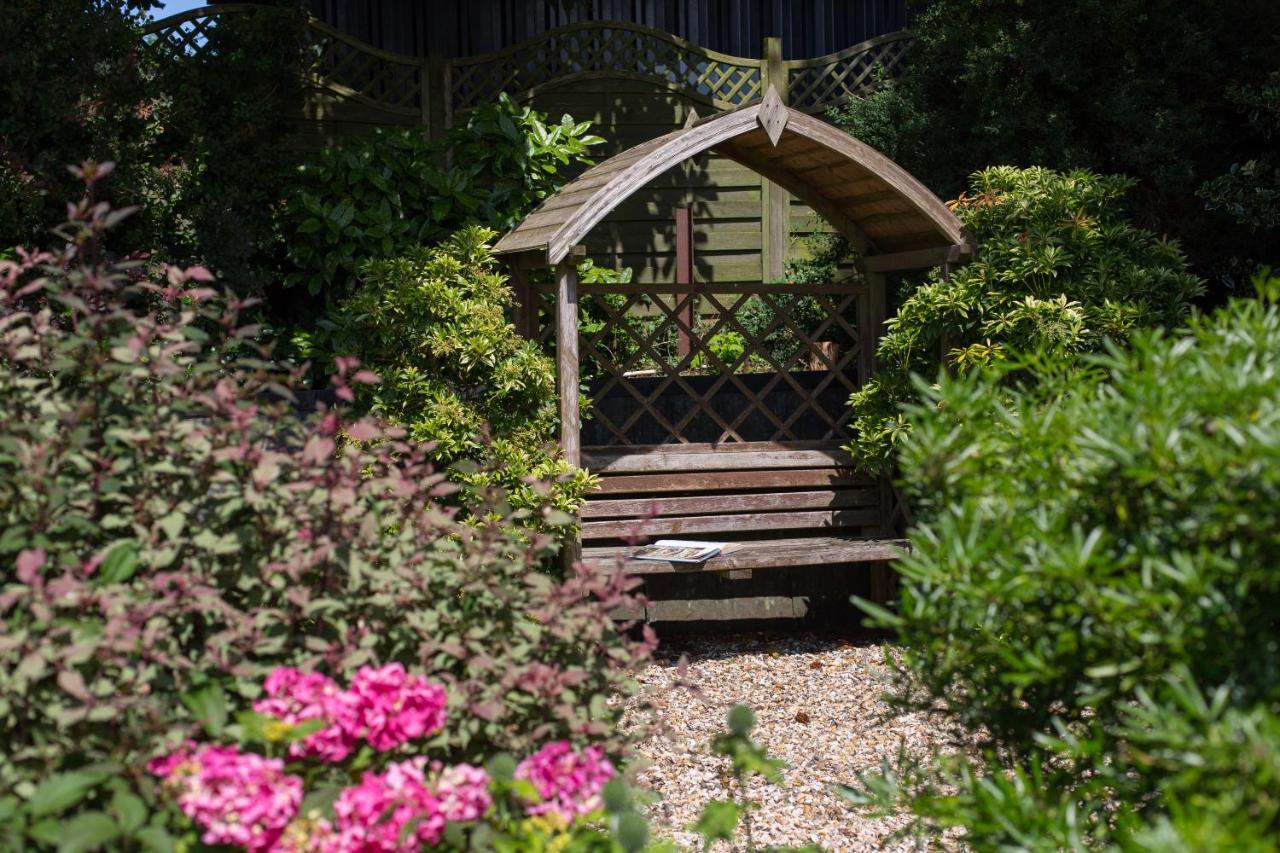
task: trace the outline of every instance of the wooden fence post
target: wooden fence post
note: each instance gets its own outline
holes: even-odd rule
[[[420,66],[423,108],[423,123],[427,130],[430,139],[440,139],[449,126],[449,89],[446,59],[442,56],[437,54],[430,54]]]
[[[767,281],[781,280],[785,273],[785,258],[789,235],[789,195],[783,188],[768,180],[762,180],[761,239],[762,280]],[[777,91],[784,104],[788,103],[789,70],[782,57],[782,41],[779,36],[765,37],[763,50],[765,62],[762,75],[762,94],[767,92],[771,85]]]

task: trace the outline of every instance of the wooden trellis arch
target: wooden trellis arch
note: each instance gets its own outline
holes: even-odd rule
[[[843,401],[873,371],[876,336],[885,319],[885,280],[888,273],[964,262],[972,253],[959,222],[939,199],[903,169],[864,143],[812,116],[788,107],[772,88],[757,102],[695,122],[602,161],[550,197],[496,244],[495,252],[510,261],[523,333],[547,339],[556,348],[562,444],[567,460],[602,475],[603,489],[583,508],[583,559],[609,561],[624,557],[638,539],[667,536],[730,539],[740,548],[705,565],[709,571],[738,571],[775,566],[840,564],[885,561],[897,554],[901,507],[888,484],[851,470],[840,445],[849,439]],[[677,211],[677,282],[669,285],[593,285],[582,293],[595,299],[612,295],[590,330],[580,329],[578,263],[584,237],[622,202],[670,168],[709,149],[747,166],[813,207],[859,251],[860,278],[814,285],[694,282],[688,209]],[[594,371],[592,441],[584,447],[578,389],[585,365]],[[627,570],[642,573],[678,571],[678,564],[628,561]],[[529,268],[554,267],[554,285],[531,284]],[[792,348],[781,356],[767,343],[779,331],[790,335]],[[641,332],[626,322],[643,301],[649,320]],[[739,348],[728,354],[715,338],[727,330]],[[819,315],[805,324],[796,317],[800,302]],[[621,356],[605,344],[620,336],[629,354]],[[740,315],[749,301],[757,317],[751,328]],[[657,343],[666,332],[675,343],[667,357]],[[553,302],[545,312],[538,309],[542,296]]]

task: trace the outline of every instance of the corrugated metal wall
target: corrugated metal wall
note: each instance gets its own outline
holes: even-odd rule
[[[909,22],[908,0],[318,0],[304,0],[315,15],[346,32],[383,49],[413,55],[469,56],[499,50],[552,28],[569,23],[598,20],[615,20],[649,25],[722,53],[758,58],[764,37],[781,36],[785,59],[803,59],[829,54],[872,37],[903,29]]]

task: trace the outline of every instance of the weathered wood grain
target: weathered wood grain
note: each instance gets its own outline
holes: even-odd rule
[[[878,525],[880,516],[878,508],[823,511],[799,511],[765,512],[754,514],[730,514],[711,516],[686,516],[583,522],[582,527],[582,539],[683,536],[692,534],[770,531],[775,530],[812,530],[827,528],[860,527],[866,525]]]
[[[686,514],[759,512],[777,510],[806,510],[877,506],[881,496],[877,488],[813,491],[784,491],[748,494],[706,495],[683,497],[652,497],[611,500],[588,499],[581,513],[583,519],[595,519],[655,516],[664,519]]]

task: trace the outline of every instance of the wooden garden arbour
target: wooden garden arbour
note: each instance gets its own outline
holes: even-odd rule
[[[511,265],[521,332],[533,338],[547,331],[556,349],[562,448],[568,461],[602,475],[603,490],[589,499],[583,513],[583,558],[612,563],[641,537],[715,538],[742,542],[739,550],[706,563],[704,568],[737,572],[764,567],[876,562],[896,555],[900,508],[888,484],[851,471],[840,444],[847,441],[847,414],[833,412],[832,394],[842,399],[873,371],[876,335],[885,319],[887,273],[963,263],[972,253],[958,220],[937,197],[899,166],[855,137],[787,106],[772,88],[757,102],[700,120],[615,155],[588,170],[541,204],[494,247]],[[750,168],[813,208],[858,250],[861,280],[812,285],[696,283],[688,234],[677,214],[677,267],[674,285],[622,285],[585,291],[619,293],[627,302],[608,314],[606,325],[619,325],[640,297],[654,302],[663,321],[679,334],[679,357],[651,377],[637,378],[633,360],[619,365],[579,330],[579,286],[576,269],[587,233],[621,203],[668,169],[710,150]],[[624,397],[594,446],[583,447],[579,400],[580,354],[585,348],[601,371],[600,386]],[[814,370],[794,371],[766,351],[761,335],[751,336],[735,314],[751,298],[774,311],[768,330],[793,330]],[[712,328],[743,332],[752,357],[772,367],[772,373],[746,378],[736,372],[747,356],[729,364],[714,353],[693,315],[699,299],[719,312]],[[826,315],[819,329],[838,328],[848,344],[842,355],[795,323],[783,295],[811,299]],[[647,573],[680,570],[675,564],[631,561],[627,570]],[[528,269],[553,267],[554,285],[531,284]],[[553,297],[552,323],[539,325],[539,296]],[[687,369],[700,360],[712,365],[712,376],[694,380]],[[665,408],[663,394],[684,393],[679,408]],[[652,337],[635,336],[636,350],[653,352]],[[647,423],[651,444],[634,437],[640,419]],[[735,400],[733,411],[717,404],[716,394]],[[704,440],[691,438],[700,423]]]

